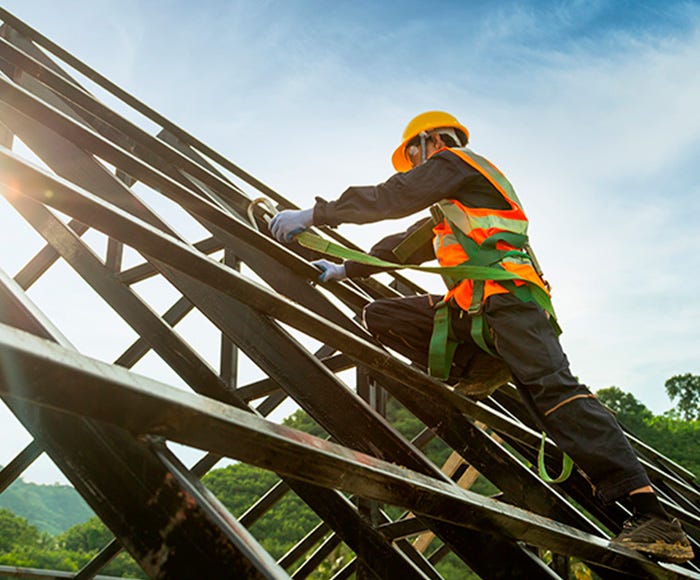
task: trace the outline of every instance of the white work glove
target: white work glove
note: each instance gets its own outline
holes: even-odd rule
[[[269,228],[274,238],[281,242],[291,242],[296,234],[298,234],[307,229],[312,225],[313,219],[313,208],[305,210],[284,210],[273,217],[269,224]]]
[[[310,263],[321,271],[321,274],[318,278],[320,282],[337,281],[347,278],[345,265],[332,262],[324,259],[321,259]]]

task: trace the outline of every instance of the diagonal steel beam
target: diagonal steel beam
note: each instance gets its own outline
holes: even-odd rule
[[[36,440],[32,440],[25,448],[6,465],[0,471],[0,494],[8,487],[42,454],[43,450],[40,445]]]

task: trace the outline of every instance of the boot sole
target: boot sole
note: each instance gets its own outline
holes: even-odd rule
[[[693,559],[694,555],[692,547],[684,545],[680,543],[670,544],[662,542],[646,543],[624,542],[617,543],[617,545],[623,546],[634,550],[638,552],[651,555],[660,561],[672,563],[681,564]]]
[[[471,385],[465,388],[457,385],[454,387],[454,391],[465,396],[477,399],[478,400],[486,399],[502,385],[495,387],[489,387],[483,388],[475,387]]]

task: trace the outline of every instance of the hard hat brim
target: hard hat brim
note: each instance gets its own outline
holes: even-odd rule
[[[399,146],[394,152],[392,156],[392,163],[394,167],[397,172],[404,172],[408,171],[413,168],[412,164],[406,155],[405,149],[409,140],[411,139],[408,139],[403,142]]]

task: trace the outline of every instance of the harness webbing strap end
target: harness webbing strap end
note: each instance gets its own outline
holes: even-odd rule
[[[560,475],[553,479],[548,473],[545,464],[545,453],[546,433],[542,431],[542,436],[541,443],[538,454],[538,470],[540,478],[547,483],[562,483],[568,479],[573,469],[573,461],[567,454],[562,452],[563,457],[562,464],[562,469]]]

